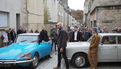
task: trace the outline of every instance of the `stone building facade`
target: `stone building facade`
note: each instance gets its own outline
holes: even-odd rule
[[[14,28],[16,31],[21,22],[21,0],[15,1],[17,0],[8,1],[10,0],[0,0],[0,30],[7,28]],[[0,33],[1,33],[1,32],[0,31]]]
[[[40,31],[42,26],[43,26],[44,22],[44,7],[43,0],[22,0],[22,26],[28,31],[30,31],[32,28],[34,32],[36,30]]]
[[[56,28],[57,21],[58,23],[59,21],[62,22],[64,27],[71,26],[72,24],[71,25],[71,20],[72,16],[69,14],[69,10],[70,10],[68,7],[68,0],[44,0],[44,3],[45,9],[49,10],[48,11],[48,23],[44,23],[44,24],[47,28],[48,34],[50,34],[51,30],[51,29]]]
[[[16,30],[14,31],[16,31],[21,23],[21,2],[22,4],[21,0],[11,0],[13,1],[9,0],[0,0],[0,37],[1,37],[1,34],[2,36],[5,28],[11,28]],[[2,44],[1,43],[2,42],[1,38],[0,39],[0,48]]]
[[[108,27],[106,28],[110,31],[116,27],[120,27],[121,29],[121,0],[86,0],[85,3],[85,15],[84,13],[85,20],[85,24],[87,24],[87,26],[92,27],[100,27],[102,30],[104,27]]]

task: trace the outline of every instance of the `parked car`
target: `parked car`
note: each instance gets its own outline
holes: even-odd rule
[[[100,37],[100,41],[98,51],[98,62],[121,62],[121,34],[115,33],[99,33]],[[86,64],[88,64],[88,51],[90,44],[90,42],[91,38],[86,42],[74,42],[68,43],[67,48],[67,56],[69,60],[71,60],[73,66],[81,68],[79,67],[85,67]]]
[[[45,43],[43,42],[39,44],[37,43],[39,34],[35,33],[37,34],[33,33],[24,33],[26,34],[22,34],[18,35],[17,40],[16,38],[16,42],[6,47],[0,48],[0,64],[5,65],[16,65],[25,66],[29,66],[33,68],[36,68],[39,62],[37,61],[40,59],[44,57],[49,55],[51,52],[51,44],[48,42]]]

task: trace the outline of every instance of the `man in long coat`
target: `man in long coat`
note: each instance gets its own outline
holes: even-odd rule
[[[100,39],[100,36],[98,34],[96,29],[93,29],[92,31],[93,35],[91,40],[89,49],[88,54],[88,58],[90,65],[89,69],[97,69],[97,65],[98,59],[97,61],[98,57],[98,47]]]
[[[60,69],[61,65],[61,61],[62,57],[65,59],[66,67],[66,69],[69,69],[69,65],[68,60],[66,54],[66,50],[67,42],[69,39],[69,37],[66,31],[62,29],[62,23],[60,22],[58,22],[57,26],[59,30],[58,33],[59,33],[57,39],[58,53],[58,62],[57,67],[53,68],[54,69]]]

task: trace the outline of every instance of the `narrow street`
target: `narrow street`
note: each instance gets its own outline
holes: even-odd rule
[[[44,59],[40,60],[38,67],[35,69],[53,69],[53,66],[54,68],[57,64],[57,53],[58,52],[54,53],[51,54],[52,58],[46,59]],[[121,69],[121,63],[99,63],[98,65],[98,69]],[[29,68],[21,67],[1,67],[0,69],[27,69]],[[70,63],[70,69],[88,69],[88,66],[84,68],[74,68]],[[65,69],[65,64],[63,59],[62,58],[62,63],[61,67],[63,67],[60,69]]]

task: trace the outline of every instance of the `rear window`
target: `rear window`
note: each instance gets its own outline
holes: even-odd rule
[[[102,43],[105,44],[116,44],[116,36],[104,36],[102,39]]]

